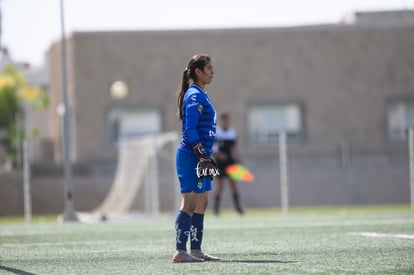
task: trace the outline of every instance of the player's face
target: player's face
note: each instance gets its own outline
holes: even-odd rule
[[[205,64],[207,65],[201,70],[197,69],[196,72],[198,81],[203,84],[210,84],[212,81],[214,74],[214,68],[210,61],[209,63]]]
[[[225,117],[227,118],[222,118],[221,121],[221,126],[224,130],[225,129],[229,128],[229,118]]]

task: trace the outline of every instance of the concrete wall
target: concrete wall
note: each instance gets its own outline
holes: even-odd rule
[[[303,159],[294,158],[289,160],[289,194],[290,204],[294,206],[321,205],[390,204],[409,202],[409,177],[406,157],[386,157],[378,155],[374,155],[355,158],[352,165],[343,166],[339,154],[338,156]],[[255,172],[256,179],[255,183],[239,183],[240,197],[243,206],[248,212],[249,208],[266,207],[280,207],[281,203],[280,194],[280,185],[278,169],[278,157],[275,148],[273,157],[248,158],[245,164]],[[83,164],[75,167],[73,176],[75,207],[77,211],[91,211],[101,204],[111,188],[115,174],[115,164],[108,163],[103,166]],[[64,208],[63,195],[63,179],[61,167],[35,167],[32,183],[32,196],[33,214],[57,214],[62,213]],[[23,186],[21,173],[0,175],[0,215],[23,215]],[[177,209],[177,199],[176,192],[178,188],[171,165],[160,160],[160,206],[162,211],[171,211]],[[145,207],[145,187],[141,185],[133,208],[143,211]],[[226,186],[222,199],[222,208],[232,207],[230,188]],[[213,190],[210,194],[210,209],[213,205],[214,197],[214,181]]]
[[[31,182],[31,188],[32,210],[34,214],[56,214],[63,213],[64,207],[64,197],[62,169],[58,166],[48,166],[46,167],[34,167],[34,171]],[[112,183],[112,177],[108,177],[105,173],[96,174],[92,172],[79,171],[79,169],[75,169],[73,182],[74,188],[74,194],[76,210],[81,211],[89,211],[94,209],[105,197]],[[0,216],[7,215],[23,215],[24,211],[23,190],[23,178],[22,173],[17,172],[10,174],[0,174]]]
[[[76,211],[91,211],[95,209],[103,202],[111,188],[116,174],[116,163],[108,162],[104,163],[78,163],[73,166],[73,191],[74,203]],[[32,205],[32,210],[34,214],[59,214],[64,212],[64,188],[63,170],[61,165],[42,164],[42,165],[37,164],[32,167],[31,191]],[[24,211],[23,190],[23,175],[19,172],[12,172],[14,173],[0,174],[0,216],[9,215],[23,215]],[[159,158],[158,163],[161,172],[159,175],[159,186],[162,191],[159,197],[159,205],[162,211],[176,209],[178,204],[177,187],[175,176],[175,168],[170,160]],[[136,198],[132,206],[134,211],[144,211],[146,206],[145,189],[146,189],[143,183],[138,191]]]
[[[351,144],[355,150],[383,151],[389,147],[400,146],[387,142],[385,105],[388,98],[414,95],[413,61],[414,57],[411,53],[414,43],[414,28],[404,27],[392,28],[327,27],[314,28],[191,31],[155,32],[74,33],[71,39],[71,88],[74,105],[75,154],[80,161],[91,159],[112,159],[116,152],[105,142],[105,114],[113,106],[131,106],[135,108],[154,106],[163,109],[164,131],[179,129],[175,105],[180,73],[191,55],[198,52],[207,52],[212,55],[216,69],[215,79],[208,91],[218,111],[228,111],[234,116],[233,124],[241,132],[241,144],[251,155],[256,155],[258,150],[268,151],[245,142],[246,108],[250,103],[291,101],[303,103],[305,110],[305,124],[306,136],[304,142],[294,147],[299,153],[334,152],[343,142]],[[109,93],[110,84],[119,79],[126,81],[130,88],[130,95],[124,100],[113,100]],[[52,62],[60,62],[56,52],[51,57]],[[52,83],[59,81],[59,77],[52,77]]]

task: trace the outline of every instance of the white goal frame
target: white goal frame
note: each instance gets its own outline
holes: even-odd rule
[[[159,134],[140,137],[136,139],[129,139],[120,142],[118,152],[118,162],[113,184],[106,197],[100,205],[90,213],[78,213],[78,216],[81,221],[90,222],[128,218],[141,216],[150,217],[157,217],[160,212],[160,201],[159,176],[160,170],[158,166],[158,157],[168,160],[175,166],[175,154],[176,146],[170,146],[173,148],[167,152],[163,148],[168,144],[172,144],[176,145],[178,142],[178,134],[175,132],[166,132]],[[144,209],[137,210],[132,208],[137,201],[139,193],[144,190],[145,198]],[[177,206],[179,195],[177,190],[177,195],[175,199]],[[174,176],[175,181],[178,181],[176,176]]]

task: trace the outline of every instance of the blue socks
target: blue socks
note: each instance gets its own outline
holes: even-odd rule
[[[202,214],[194,213],[191,220],[191,234],[190,238],[191,244],[191,250],[201,250],[201,246],[203,235],[204,214]]]
[[[191,224],[191,220],[192,220],[191,216],[186,213],[185,212],[180,210],[177,214],[175,222],[176,240],[176,250],[182,250],[186,251],[186,245],[188,238],[190,234]]]
[[[176,240],[176,250],[182,250],[186,251],[186,244],[189,236],[190,237],[191,247],[192,250],[201,250],[201,246],[203,235],[204,214],[193,213],[192,217],[183,211],[179,210],[177,214],[175,222]]]

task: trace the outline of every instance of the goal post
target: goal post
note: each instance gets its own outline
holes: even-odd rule
[[[289,208],[289,202],[288,179],[288,174],[287,151],[287,135],[285,131],[280,131],[279,134],[279,161],[280,183],[281,205],[283,215],[284,214],[288,214]]]
[[[408,130],[408,141],[409,147],[408,145],[409,153],[409,170],[410,188],[410,203],[411,211],[413,211],[414,213],[414,128],[410,127]]]
[[[79,218],[81,221],[88,222],[111,219],[120,219],[127,216],[140,216],[157,217],[160,211],[160,179],[161,173],[168,173],[168,178],[176,178],[174,171],[175,163],[175,151],[178,140],[178,134],[175,132],[166,132],[160,134],[143,136],[138,138],[124,140],[119,143],[117,166],[113,183],[106,197],[96,209],[89,213],[79,213]],[[161,171],[159,159],[163,159],[168,165],[168,171]],[[178,196],[174,196],[173,200],[176,201]]]

